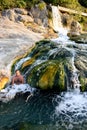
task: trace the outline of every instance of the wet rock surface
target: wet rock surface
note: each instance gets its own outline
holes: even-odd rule
[[[19,68],[26,78],[26,81],[32,86],[45,90],[49,89],[53,89],[59,92],[62,91],[64,91],[70,88],[75,88],[77,87],[81,89],[81,91],[83,91],[87,90],[87,44],[79,44],[74,42],[70,42],[68,39],[63,45],[63,43],[48,41],[42,41],[37,43],[36,45],[28,55],[15,62],[15,63],[12,68],[13,73],[15,69]]]

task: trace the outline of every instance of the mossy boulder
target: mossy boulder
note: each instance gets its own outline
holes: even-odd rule
[[[20,70],[25,77],[27,83],[28,83],[33,87],[39,88],[43,90],[55,90],[59,92],[67,90],[68,88],[72,86],[71,81],[71,80],[73,73],[77,73],[76,74],[78,77],[78,81],[79,81],[81,85],[80,89],[82,90],[80,91],[86,91],[87,89],[87,53],[86,55],[87,46],[82,46],[82,45],[78,43],[74,44],[65,44],[57,43],[47,40],[42,40],[44,41],[37,42],[35,46],[27,55],[23,56],[23,58],[16,60],[15,64],[13,64],[12,70],[14,73],[15,68],[20,69]],[[74,72],[77,70],[79,72]],[[74,84],[77,85],[78,85],[78,83]]]
[[[65,84],[66,75],[64,70],[64,66],[63,63],[60,63],[56,61],[48,60],[50,61],[48,61],[37,66],[33,68],[31,72],[30,72],[28,77],[27,75],[27,80],[30,84],[32,86],[36,86],[37,88],[46,89],[55,89],[59,91],[62,91],[66,89]]]
[[[66,67],[68,70],[72,70],[71,69],[69,66],[70,62],[68,65],[69,59],[71,56],[72,58],[72,54],[70,52],[63,48],[59,49],[57,44],[51,41],[47,40],[44,41],[41,41],[35,44],[37,45],[31,50],[31,52],[24,57],[23,58],[24,62],[22,62],[22,58],[21,57],[19,61],[19,59],[15,61],[12,67],[12,71],[13,73],[17,65],[19,70],[20,69],[23,74],[24,74],[26,78],[26,82],[28,82],[31,86],[39,88],[43,90],[52,89],[56,90],[60,92],[61,91],[65,91],[67,89],[66,78],[68,74],[66,71]]]

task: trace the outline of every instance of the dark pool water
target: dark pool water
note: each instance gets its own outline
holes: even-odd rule
[[[0,130],[86,130],[87,128],[87,93],[73,92],[67,92],[59,94],[54,92],[51,93],[47,92],[36,92],[34,96],[30,97],[28,101],[26,103],[27,94],[26,96],[24,95],[18,96],[13,100],[12,100],[7,103],[0,103]]]

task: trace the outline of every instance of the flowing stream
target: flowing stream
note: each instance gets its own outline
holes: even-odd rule
[[[75,45],[82,49],[82,50],[86,55],[87,51],[87,44],[81,44],[79,45],[73,41],[69,40],[69,37],[67,37],[67,34],[65,29],[65,33],[62,34],[62,30],[63,30],[57,28],[57,32],[58,31],[60,30],[59,37],[60,38],[55,39],[51,39],[56,42],[57,46],[71,52],[72,56],[70,62],[72,66],[72,73],[71,77],[72,87],[75,89],[70,89],[66,92],[59,93],[55,92],[51,92],[41,91],[35,89],[31,89],[31,87],[26,85],[19,86],[15,86],[11,89],[9,85],[7,89],[4,89],[1,91],[2,95],[0,93],[0,130],[86,130],[87,128],[87,92],[80,92],[80,83],[79,79],[78,70],[75,65],[74,63],[77,51],[79,51],[72,48],[67,47],[69,46],[73,46]],[[38,64],[45,62],[48,58],[48,56],[58,53],[58,49],[56,48],[54,49],[49,51],[47,56],[43,57],[37,61],[30,67],[28,71],[29,71],[35,66]],[[15,69],[19,69],[21,64],[26,61],[30,59],[32,57],[28,57],[21,60],[16,64]],[[28,98],[29,94],[26,92],[31,92],[34,94]],[[15,95],[20,92],[24,94],[20,96]],[[52,9],[56,11],[57,11],[57,7],[55,10],[54,7]],[[85,59],[84,60],[86,63]]]

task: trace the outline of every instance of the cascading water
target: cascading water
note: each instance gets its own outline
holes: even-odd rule
[[[13,99],[14,95],[15,94],[20,92],[35,91],[34,95],[26,102],[26,101],[22,96],[5,104],[6,103],[1,103],[0,106],[0,129],[3,130],[11,130],[9,129],[18,130],[25,129],[34,130],[86,130],[87,128],[87,92],[80,92],[79,89],[80,86],[79,75],[78,76],[79,71],[76,66],[75,63],[77,59],[75,59],[79,57],[81,58],[79,59],[87,64],[87,59],[86,61],[87,53],[87,44],[78,44],[70,40],[69,39],[65,29],[65,32],[60,30],[64,30],[63,26],[61,29],[57,28],[59,32],[59,38],[55,39],[50,39],[55,42],[56,46],[51,48],[52,49],[48,49],[46,55],[43,53],[45,55],[38,56],[37,60],[34,60],[33,64],[25,71],[25,75],[30,72],[33,68],[45,62],[51,57],[53,56],[54,60],[57,54],[60,54],[61,51],[65,51],[64,56],[66,52],[70,52],[71,57],[66,56],[69,61],[71,69],[71,74],[69,78],[67,74],[67,78],[71,80],[73,89],[70,90],[70,91],[58,93],[53,91],[49,92],[31,90],[30,85],[28,89],[22,85],[20,87],[16,86],[12,88],[8,87],[7,89],[1,91],[4,93],[6,97],[5,99],[1,99],[1,101],[9,101],[9,96],[10,94],[10,99]],[[30,59],[31,59],[31,55],[27,55],[29,56],[20,60],[19,60],[15,66],[15,69],[20,69],[22,64]],[[71,88],[71,85],[67,79],[68,85],[68,88]],[[45,46],[46,49],[51,47],[47,44],[47,46]],[[56,6],[51,8],[56,10],[57,10]],[[80,57],[80,56],[80,52],[81,53],[83,57]],[[54,25],[57,27],[58,23]],[[82,67],[86,68],[85,65]],[[14,90],[15,92],[13,95]],[[55,19],[54,22],[55,24]],[[79,53],[78,57],[77,56]]]
[[[75,61],[74,63],[75,57],[75,50],[74,49],[70,49],[66,47],[65,48],[71,52],[72,52],[72,57],[70,63],[71,61],[72,69],[72,74],[70,80],[71,84],[71,88],[75,88],[73,89],[78,88],[80,91],[80,82],[78,78],[79,77],[77,68],[75,66]],[[70,88],[70,87],[69,86],[69,88]]]
[[[54,31],[58,32],[59,37],[58,40],[59,41],[63,42],[68,40],[69,38],[67,35],[68,29],[63,27],[62,21],[61,17],[60,12],[57,6],[52,6],[52,10],[53,22],[53,27]],[[55,40],[57,40],[56,38]],[[62,39],[62,40],[61,41],[61,39]]]
[[[60,11],[59,13],[58,7],[54,6],[52,6],[52,10],[53,18],[53,27],[56,32],[60,31],[59,30],[63,28],[63,26],[61,20]]]
[[[71,45],[69,46],[74,45],[78,44],[74,42],[69,40],[69,38],[66,34],[66,30],[64,34],[61,34],[62,30],[64,30],[64,28],[60,30],[59,34],[59,38],[55,39],[51,39],[54,41],[58,44],[61,42],[62,43],[62,47],[71,52],[72,53],[72,57],[70,61],[70,62],[72,66],[72,74],[70,78],[72,87],[74,88],[73,90],[63,93],[62,93],[55,98],[53,102],[56,102],[57,106],[56,104],[54,115],[53,113],[53,120],[55,119],[56,124],[56,128],[60,129],[69,130],[81,129],[83,130],[87,129],[87,112],[86,108],[87,106],[87,102],[86,97],[87,99],[87,93],[85,92],[86,93],[81,93],[80,90],[80,84],[81,86],[79,79],[79,74],[78,74],[79,72],[75,65],[75,59],[77,51],[73,48],[72,48],[67,47],[68,44],[68,46]],[[82,45],[77,45],[78,47],[82,49],[85,45],[85,51],[87,47],[87,46],[85,43],[84,45],[80,44]],[[54,11],[56,10],[53,7]],[[83,127],[82,125],[83,123]],[[69,87],[70,89],[70,86]]]
[[[57,6],[52,6],[53,21],[53,24],[54,30],[58,32],[59,36],[59,38],[55,39],[53,39],[51,40],[57,43],[60,43],[61,42],[63,48],[64,48],[71,52],[72,54],[71,62],[72,66],[73,69],[71,79],[70,77],[72,89],[73,88],[79,87],[78,88],[80,87],[80,83],[78,77],[78,73],[77,75],[78,70],[76,68],[74,64],[75,52],[75,50],[67,47],[67,43],[68,45],[71,44],[75,44],[75,42],[70,41],[68,36],[67,35],[68,30],[64,28],[63,29],[62,21],[59,10]],[[69,87],[70,89],[70,86]]]

